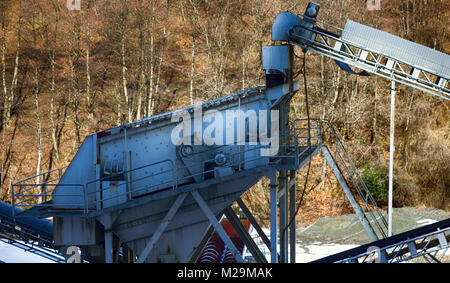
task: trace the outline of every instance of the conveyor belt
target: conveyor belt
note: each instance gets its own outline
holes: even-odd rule
[[[445,220],[412,230],[396,235],[336,254],[312,262],[315,263],[329,263],[358,262],[369,262],[372,254],[370,251],[372,247],[377,247],[381,256],[381,262],[401,262],[421,256],[436,261],[437,259],[433,253],[437,253],[449,249],[448,241],[450,238],[450,218]]]
[[[450,101],[450,93],[449,82],[450,78],[449,55],[387,33],[349,20],[344,30],[324,22],[316,20],[317,12],[313,16],[301,15],[295,15],[289,12],[280,13],[274,23],[272,30],[272,40],[289,42],[302,47],[304,51],[309,50],[335,60],[341,68],[354,74],[366,75],[373,74],[400,83],[445,99]],[[319,23],[327,29],[316,27],[315,23]],[[361,71],[352,71],[351,67],[360,69]],[[321,6],[316,3],[312,6]]]
[[[25,217],[15,219],[13,216],[13,210],[12,206],[4,202],[0,202],[0,241],[5,243],[35,254],[56,262],[64,262],[64,259],[53,246],[53,225],[50,221],[42,219]],[[15,213],[16,215],[22,212],[23,209],[15,208]]]

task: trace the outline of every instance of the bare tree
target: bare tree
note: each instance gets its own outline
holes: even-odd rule
[[[41,163],[43,154],[42,143],[42,128],[40,112],[39,96],[40,92],[40,67],[38,62],[39,58],[36,51],[32,54],[33,68],[33,91],[35,103],[36,123],[36,127],[38,143],[37,152],[36,177],[36,184],[41,184],[40,172],[41,174]],[[38,38],[38,33],[37,29],[41,28],[42,20],[42,13],[38,13],[41,7],[34,6],[35,10],[31,13],[31,21],[29,22],[31,29],[32,45],[33,49],[38,50],[37,40]],[[41,203],[43,198],[44,197],[40,196],[38,201]],[[42,189],[38,186],[39,191]]]
[[[19,60],[21,52],[22,32],[22,17],[21,2],[18,6],[18,22],[16,26],[17,35],[16,50],[14,60],[13,74],[12,77],[9,91],[7,85],[7,67],[6,58],[7,54],[6,41],[7,30],[6,25],[6,11],[7,4],[3,0],[1,3],[1,11],[0,18],[2,35],[0,41],[2,51],[1,60],[3,95],[3,109],[0,122],[0,131],[2,136],[0,179],[0,191],[2,191],[12,164],[14,139],[15,138],[18,126],[18,118],[17,116],[14,123],[11,127],[11,116],[22,104],[25,98],[17,97],[18,92]],[[8,195],[8,189],[5,194],[1,194],[2,198]]]

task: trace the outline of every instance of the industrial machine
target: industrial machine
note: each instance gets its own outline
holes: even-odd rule
[[[29,179],[13,184],[13,207],[28,208],[14,217],[53,217],[53,244],[63,251],[72,246],[80,247],[84,258],[91,262],[196,262],[206,244],[215,230],[237,262],[244,262],[242,255],[219,222],[224,213],[258,263],[266,261],[230,207],[235,201],[271,251],[271,262],[295,262],[295,221],[290,221],[296,214],[296,171],[306,164],[313,156],[322,151],[364,227],[373,241],[387,237],[387,224],[384,213],[379,210],[333,127],[325,121],[313,119],[289,120],[290,101],[301,85],[293,79],[294,54],[293,45],[299,45],[305,52],[310,51],[335,59],[339,66],[348,72],[365,76],[374,74],[449,100],[450,56],[434,50],[349,20],[343,30],[317,20],[320,4],[310,2],[304,15],[295,15],[289,12],[279,13],[272,27],[272,40],[283,44],[263,47],[263,67],[266,73],[266,84],[197,105],[127,123],[115,128],[87,136],[70,164],[55,182],[29,183]],[[270,178],[271,241],[264,233],[240,197],[263,177]],[[322,133],[326,130],[330,131],[335,140],[334,151],[322,143]],[[282,240],[279,249],[277,245],[278,234]]]

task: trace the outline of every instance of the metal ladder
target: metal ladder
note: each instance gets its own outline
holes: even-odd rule
[[[332,138],[335,140],[335,148],[333,152],[326,146],[321,147],[325,157],[332,168],[334,173],[351,203],[357,215],[360,219],[364,227],[367,231],[372,241],[378,240],[387,237],[388,225],[385,214],[379,209],[368,188],[364,182],[345,148],[341,139],[335,130],[329,122],[325,120],[321,123],[327,125]]]

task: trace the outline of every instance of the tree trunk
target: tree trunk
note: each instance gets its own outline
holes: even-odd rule
[[[128,122],[132,122],[132,114],[131,105],[128,93],[127,85],[126,72],[125,53],[125,34],[123,31],[121,39],[121,68],[123,93],[125,99],[125,103],[127,107],[128,113]]]
[[[150,45],[150,55],[149,53],[150,60],[150,64],[149,69],[150,73],[149,78],[150,79],[149,84],[149,92],[147,102],[147,111],[146,115],[148,116],[152,116],[153,115],[154,107],[154,34],[155,28],[154,30],[155,22],[155,0],[153,0],[152,3],[152,15],[151,24]]]
[[[191,60],[190,79],[190,92],[189,90],[190,104],[193,105],[194,105],[194,98],[195,90],[194,92],[195,84],[195,60],[196,38],[196,34],[194,30],[193,32],[192,37],[192,41]],[[194,28],[195,30],[195,26],[194,24]]]
[[[40,87],[39,83],[39,79],[38,62],[36,57],[34,64],[34,93],[36,112],[36,124],[37,128],[38,148],[38,153],[36,169],[36,183],[37,185],[41,183],[40,173],[41,173],[42,148],[42,134],[40,114],[39,99]],[[33,47],[37,49],[37,36],[35,27],[37,26],[36,19],[36,14],[32,14],[32,25]],[[41,195],[38,199],[40,204],[44,201],[42,195],[44,193],[41,186],[37,186],[38,190]]]

